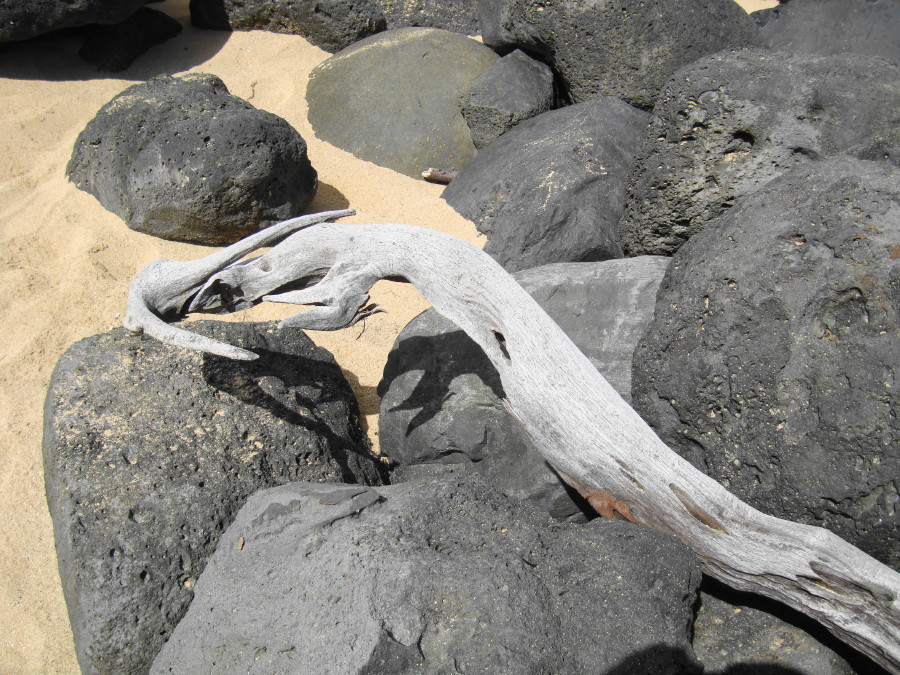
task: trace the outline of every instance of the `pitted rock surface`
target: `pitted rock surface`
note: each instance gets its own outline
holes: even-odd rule
[[[897,385],[900,359],[900,169],[888,163],[840,157],[799,167],[756,193],[738,201],[727,214],[712,222],[676,253],[658,294],[654,319],[634,355],[632,394],[635,409],[653,426],[668,445],[754,507],[781,518],[825,527],[887,564],[900,569],[900,390]]]
[[[206,74],[189,74],[178,77],[160,76],[126,89],[104,106],[79,135],[65,173],[81,189],[93,194],[103,206],[122,218],[131,229],[167,239],[217,245],[232,243],[269,225],[297,215],[316,194],[318,176],[308,160],[306,143],[286,121],[231,95],[219,77]]]
[[[370,456],[353,394],[329,352],[314,346],[301,330],[275,330],[275,324],[195,322],[190,329],[258,352],[259,361],[240,362],[175,348],[118,329],[74,344],[61,358],[53,374],[46,403],[43,448],[47,497],[53,522],[59,568],[80,665],[84,673],[144,673],[192,600],[192,588],[222,534],[249,495],[260,489],[298,480],[380,483],[377,463]]]
[[[670,255],[711,220],[731,208],[739,197],[752,193],[796,166],[849,151],[895,133],[900,123],[900,68],[879,58],[859,55],[827,56],[754,50],[723,52],[700,60],[677,72],[661,93],[636,161],[622,221],[625,250],[631,255],[653,254]]]

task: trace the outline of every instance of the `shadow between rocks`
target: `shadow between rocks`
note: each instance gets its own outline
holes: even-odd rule
[[[211,387],[229,394],[245,403],[262,409],[292,425],[303,428],[326,440],[336,461],[341,465],[346,480],[353,475],[347,459],[351,453],[371,459],[362,427],[355,398],[348,384],[343,385],[348,390],[342,393],[341,386],[329,389],[320,385],[324,382],[344,381],[343,373],[337,365],[299,356],[255,348],[259,358],[255,361],[239,362],[220,356],[205,354],[201,368],[204,379]],[[329,423],[316,417],[316,411],[331,402],[348,403],[354,407],[348,422],[350,434],[355,442],[349,442],[334,432]],[[297,410],[306,410],[311,414],[302,414]]]
[[[303,211],[303,213],[315,213],[325,211],[346,209],[351,208],[351,204],[345,195],[332,185],[324,183],[320,180],[318,184],[316,195],[312,201]]]
[[[422,375],[410,394],[404,401],[393,406],[390,411],[418,411],[410,421],[405,432],[407,436],[431,420],[440,412],[445,401],[450,395],[450,385],[455,378],[465,374],[475,374],[499,399],[506,398],[498,372],[479,346],[462,329],[433,336],[411,336],[402,340],[389,358],[381,381],[378,386],[378,394],[383,397],[396,377],[412,371],[422,371]]]

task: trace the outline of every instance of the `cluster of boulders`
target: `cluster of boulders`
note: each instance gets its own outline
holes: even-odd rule
[[[670,447],[750,504],[772,515],[827,527],[888,565],[900,569],[900,351],[900,50],[897,0],[798,0],[749,17],[729,0],[619,1],[482,0],[477,24],[471,3],[192,2],[195,22],[214,28],[292,31],[337,52],[313,71],[307,91],[311,123],[318,136],[363,158],[415,177],[429,166],[459,171],[442,196],[487,235],[486,250],[516,278]],[[430,310],[408,324],[393,346],[381,384],[380,442],[390,464],[370,455],[352,393],[331,357],[298,332],[266,325],[194,324],[192,328],[263,355],[251,364],[174,350],[119,330],[78,343],[61,360],[51,381],[45,416],[45,471],[65,594],[83,672],[448,672],[633,673],[750,672],[878,672],[873,666],[778,608],[704,587],[698,612],[699,562],[676,538],[624,522],[595,519],[590,507],[558,477],[504,407],[502,382],[483,352],[457,327]],[[105,106],[79,137],[68,170],[70,178],[139,232],[200,243],[225,244],[302,211],[318,186],[303,139],[286,122],[235,97],[214,76],[160,77],[129,88]],[[482,32],[484,45],[458,34]]]

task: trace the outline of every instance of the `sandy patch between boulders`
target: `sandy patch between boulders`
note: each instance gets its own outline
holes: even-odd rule
[[[41,449],[43,400],[52,370],[63,351],[75,341],[121,324],[127,288],[136,271],[155,258],[191,259],[206,254],[210,249],[160,240],[130,231],[120,219],[66,181],[64,172],[75,138],[100,107],[126,87],[157,74],[191,71],[214,73],[222,78],[232,93],[289,121],[308,142],[311,160],[322,184],[312,210],[352,207],[359,213],[347,222],[402,222],[439,229],[481,245],[475,228],[439,199],[443,188],[362,161],[315,138],[306,120],[305,88],[309,71],[329,55],[301,38],[257,31],[229,34],[190,28],[186,0],[172,0],[157,7],[187,24],[180,36],[152,50],[128,71],[116,77],[100,77],[76,56],[81,38],[50,36],[19,44],[0,45],[0,318],[0,519],[5,525],[0,531],[0,673],[69,673],[78,671],[56,565],[51,524],[44,495]],[[334,354],[357,393],[370,436],[377,448],[377,386],[389,350],[399,330],[427,305],[409,285],[381,282],[373,289],[373,300],[389,311],[339,333],[310,333],[314,340]],[[293,309],[275,305],[257,308],[233,318],[240,320],[267,320],[285,317]],[[741,4],[750,11],[775,4],[770,0],[742,0]]]

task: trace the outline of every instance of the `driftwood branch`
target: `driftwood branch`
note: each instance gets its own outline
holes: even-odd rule
[[[131,287],[126,326],[174,344],[239,358],[253,358],[251,353],[195,336],[164,322],[194,311],[231,311],[262,300],[310,305],[310,309],[286,320],[283,324],[322,331],[343,328],[378,309],[368,303],[368,291],[379,278],[402,278],[413,284],[436,310],[457,324],[480,345],[499,372],[509,408],[553,467],[604,515],[619,514],[629,520],[674,534],[689,545],[701,559],[706,573],[738,589],[768,595],[816,619],[843,640],[892,671],[900,674],[900,575],[825,529],[780,520],[755,510],[669,449],[606,381],[537,303],[489,256],[459,239],[431,230],[401,225],[352,226],[329,223],[306,228],[312,218],[276,225],[275,240],[298,227],[304,227],[258,258],[237,262],[249,250],[269,242],[260,236],[193,263],[157,261],[144,270]],[[313,284],[298,290],[281,291],[300,280]],[[319,213],[318,220],[341,216],[348,212]]]

